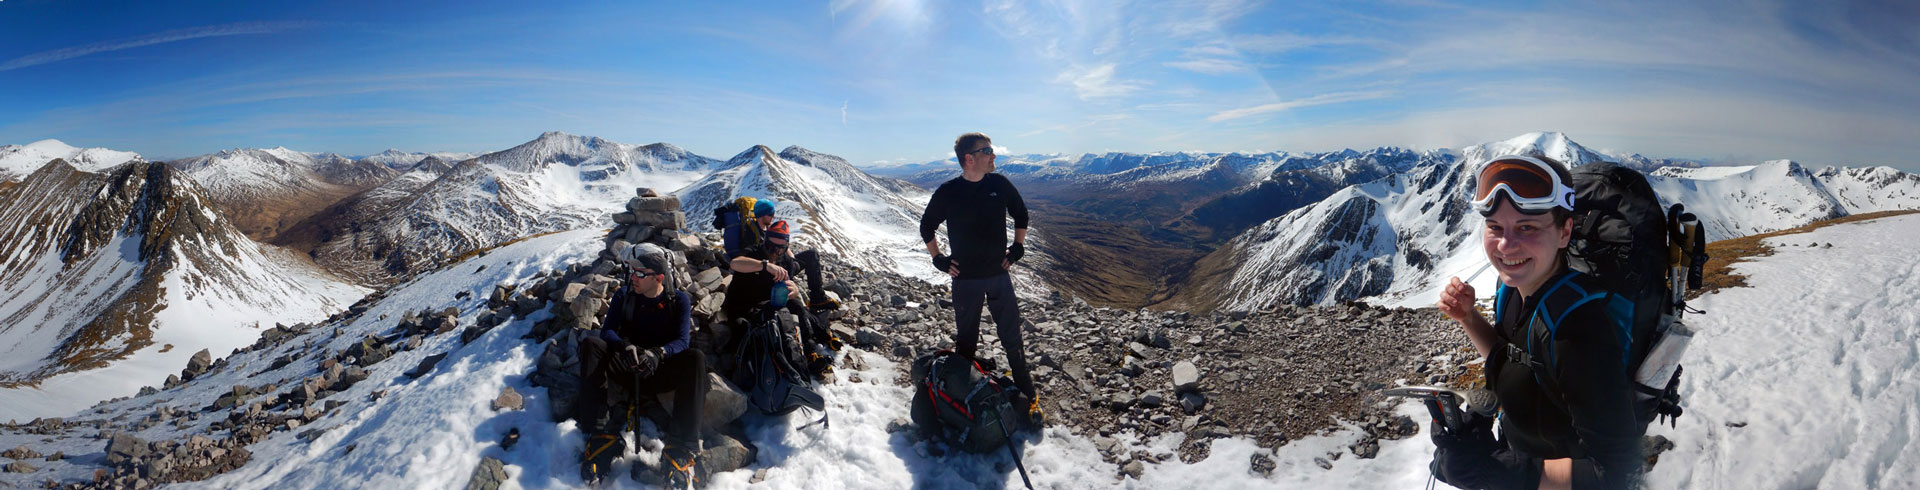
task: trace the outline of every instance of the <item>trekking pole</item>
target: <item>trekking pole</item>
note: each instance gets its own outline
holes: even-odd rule
[[[1014,441],[1003,420],[999,424],[1004,439],[1007,441],[1005,447],[1015,463],[1023,482],[1028,490],[1032,490],[1033,487],[1025,469],[1021,458],[1019,454],[1013,447]]]

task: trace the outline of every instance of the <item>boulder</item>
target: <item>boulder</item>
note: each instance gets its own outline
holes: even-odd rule
[[[147,455],[149,451],[147,442],[126,433],[116,432],[108,438],[110,439],[104,451],[108,462],[112,465],[118,465],[133,461],[137,461]]]
[[[748,401],[745,394],[726,379],[715,373],[708,372],[710,386],[707,397],[702,407],[702,433],[713,433],[719,431],[743,415],[748,410]],[[671,413],[673,405],[672,392],[661,393],[657,397],[662,407]]]
[[[1199,379],[1199,370],[1191,361],[1181,361],[1173,366],[1171,375],[1176,392],[1185,392],[1197,390]]]
[[[513,301],[513,314],[516,316],[524,317],[546,306],[546,300],[533,295],[522,295]]]
[[[448,333],[458,327],[458,321],[457,317],[451,316],[440,316],[429,320],[426,325],[432,330],[434,335],[439,335]]]
[[[637,216],[654,215],[679,211],[681,202],[677,196],[665,196],[663,197],[637,197],[628,201],[626,208]]]
[[[491,407],[494,411],[513,410],[522,410],[524,407],[523,397],[510,386],[504,388],[500,395],[492,402]]]
[[[426,357],[412,370],[404,374],[411,378],[419,378],[431,372],[438,363],[447,357],[447,353],[441,353]]]
[[[210,370],[212,363],[212,358],[208,349],[202,349],[193,355],[190,359],[186,367],[182,372],[182,378],[189,380],[199,376]]]
[[[371,376],[366,369],[356,366],[344,368],[339,382],[329,388],[337,391],[346,389],[354,384],[367,379]]]
[[[678,230],[686,228],[684,212],[677,211],[640,214],[635,214],[639,225],[649,226],[661,230]]]
[[[856,333],[854,337],[855,344],[859,346],[877,346],[884,345],[886,341],[886,337],[875,330],[871,328],[860,328]]]
[[[10,473],[32,473],[37,471],[37,468],[23,461],[16,461],[6,465],[3,471]]]
[[[1187,413],[1194,413],[1205,407],[1207,400],[1204,396],[1197,392],[1186,392],[1179,396],[1181,408]]]
[[[501,460],[489,456],[483,458],[473,471],[466,489],[471,490],[497,490],[501,485],[509,477]]]
[[[743,468],[755,460],[755,451],[733,437],[722,434],[716,434],[704,439],[705,451],[699,458],[701,466],[700,471],[709,474],[715,474],[733,471]]]
[[[1142,407],[1149,408],[1157,408],[1163,405],[1165,398],[1160,392],[1148,392],[1140,398],[1139,403]]]
[[[637,223],[637,221],[634,214],[630,212],[620,212],[612,215],[613,222],[620,225],[631,225]]]
[[[369,335],[357,343],[349,347],[345,354],[355,359],[354,365],[362,367],[370,366],[384,360],[392,355],[392,349],[384,344],[377,336]]]
[[[23,445],[0,453],[0,457],[18,460],[22,460],[32,458],[41,458],[41,454]]]
[[[573,353],[572,335],[559,335],[547,341],[547,346],[537,363],[536,370],[528,378],[533,385],[547,388],[550,412],[555,422],[563,421],[570,417],[572,412],[572,404],[580,389],[580,381],[578,371],[578,362]]]

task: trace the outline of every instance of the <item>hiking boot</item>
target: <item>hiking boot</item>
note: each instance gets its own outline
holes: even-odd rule
[[[624,453],[624,441],[618,433],[596,433],[588,435],[586,447],[581,459],[581,475],[583,482],[590,485],[601,480],[612,468],[613,461]]]
[[[824,383],[828,381],[834,375],[833,358],[829,355],[816,351],[807,353],[809,371],[813,373],[816,379]]]
[[[657,469],[663,487],[675,489],[690,489],[702,484],[696,468],[696,454],[692,451],[683,447],[670,446],[664,449]]]
[[[809,301],[808,307],[809,311],[818,314],[828,311],[841,309],[842,307],[838,301],[831,298],[822,298],[819,300]]]

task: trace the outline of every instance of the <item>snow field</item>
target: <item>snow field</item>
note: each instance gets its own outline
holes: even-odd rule
[[[1819,229],[1765,240],[1776,254],[1734,265],[1753,287],[1722,290],[1692,302],[1708,313],[1686,317],[1697,333],[1684,362],[1681,390],[1687,411],[1676,428],[1650,428],[1649,433],[1669,436],[1677,445],[1651,472],[1650,481],[1658,488],[1910,488],[1920,483],[1920,355],[1915,346],[1920,323],[1920,258],[1913,253],[1913,244],[1920,241],[1920,216],[1906,215]]]

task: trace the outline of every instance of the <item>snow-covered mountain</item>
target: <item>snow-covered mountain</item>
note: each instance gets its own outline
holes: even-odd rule
[[[55,139],[47,139],[24,145],[0,145],[0,182],[19,180],[32,173],[41,166],[56,159],[64,160],[66,164],[80,170],[92,172],[116,166],[140,158],[137,153],[98,148],[77,148]]]
[[[20,185],[0,192],[0,288],[0,401],[0,418],[60,413],[161,381],[168,371],[200,349],[227,349],[247,343],[261,323],[320,319],[358,298],[365,291],[340,282],[287,253],[252,242],[216,211],[204,190],[172,166],[135,160],[97,173],[84,172],[56,159],[27,177]]]
[[[1253,227],[1204,258],[1170,305],[1255,310],[1274,303],[1323,304],[1362,298],[1384,304],[1420,306],[1432,303],[1436,288],[1449,277],[1470,278],[1477,288],[1490,288],[1494,280],[1477,240],[1478,217],[1468,214],[1467,197],[1473,184],[1470,171],[1490,158],[1508,154],[1539,154],[1578,166],[1609,159],[1551,132],[1531,134],[1454,151],[1439,150],[1422,154],[1420,162],[1401,174],[1339,190],[1324,200]],[[1649,177],[1664,203],[1682,202],[1705,222],[1710,241],[1799,226],[1817,220],[1870,211],[1920,208],[1920,177],[1888,168],[1806,170],[1793,162],[1777,161],[1751,167],[1666,168]]]
[[[381,185],[341,201],[303,221],[274,242],[301,250],[311,250],[318,262],[365,283],[384,282],[436,267],[463,253],[538,234],[612,224],[607,216],[619,211],[637,186],[672,191],[706,175],[722,163],[667,144],[631,145],[552,131],[524,144],[455,163],[432,155]]]
[[[413,167],[426,158],[433,157],[452,162],[456,162],[472,158],[479,154],[460,152],[405,152],[395,149],[389,149],[379,153],[359,158],[359,160],[365,160],[374,162],[393,170],[404,171]]]
[[[1896,209],[1920,209],[1920,176],[1887,167],[1826,167],[1813,171],[1789,160],[1773,160],[1758,165],[1735,167],[1663,168],[1649,177],[1650,183],[1665,203],[1680,202],[1701,219],[1709,241],[1713,241],[1791,228],[1815,221],[1869,212]]]
[[[261,240],[268,240],[321,209],[351,195],[381,184],[394,177],[396,172],[380,164],[364,160],[356,161],[335,154],[299,152],[282,147],[269,149],[234,149],[167,162],[199,183],[210,199],[248,235]]]
[[[688,226],[696,230],[710,230],[713,210],[743,195],[775,200],[776,215],[796,226],[795,241],[800,246],[838,254],[850,262],[875,270],[895,270],[907,275],[932,279],[935,275],[918,235],[918,222],[931,193],[905,181],[866,174],[838,157],[791,146],[776,154],[767,146],[754,146],[733,157],[709,175],[676,191],[688,220]]]

